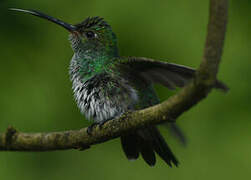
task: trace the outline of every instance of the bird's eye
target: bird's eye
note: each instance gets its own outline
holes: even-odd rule
[[[86,34],[86,37],[90,39],[96,37],[96,34],[95,33],[91,31],[88,31],[84,34]]]

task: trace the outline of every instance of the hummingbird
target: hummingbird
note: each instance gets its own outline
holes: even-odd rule
[[[69,70],[70,78],[72,82],[72,88],[75,100],[80,111],[88,119],[94,123],[87,130],[90,135],[93,126],[98,125],[102,126],[106,122],[127,112],[143,109],[157,104],[160,102],[156,93],[153,87],[155,83],[160,84],[171,90],[184,87],[190,81],[194,78],[196,71],[192,68],[181,65],[165,62],[143,57],[124,57],[119,55],[116,36],[111,27],[102,17],[89,17],[77,24],[73,25],[35,10],[28,10],[12,8],[11,10],[24,12],[52,22],[66,29],[69,33],[69,40],[74,53],[70,63]],[[126,156],[130,160],[136,160],[141,155],[146,163],[151,166],[154,166],[156,162],[156,154],[158,154],[165,163],[171,167],[173,165],[178,166],[179,162],[161,134],[155,125],[148,125],[120,136],[122,148]],[[215,88],[226,90],[226,86],[219,81],[216,81]]]

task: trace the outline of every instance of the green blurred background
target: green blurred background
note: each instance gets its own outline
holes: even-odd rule
[[[197,68],[202,56],[205,39],[208,16],[208,1],[194,0],[187,1],[163,0],[129,0],[125,1],[111,0],[84,0],[80,1],[44,0],[35,1],[29,0],[0,0],[0,18],[1,22],[0,35],[0,132],[4,132],[8,125],[12,125],[19,130],[28,132],[69,130],[81,128],[90,125],[79,112],[72,97],[71,84],[68,77],[68,65],[73,53],[68,42],[68,33],[63,29],[53,24],[29,15],[7,11],[8,7],[36,9],[62,19],[70,23],[78,23],[88,16],[102,16],[110,23],[117,35],[121,55],[145,56],[191,66]],[[158,164],[153,168],[149,168],[141,159],[134,162],[127,161],[121,149],[118,139],[94,146],[89,150],[82,152],[75,150],[38,153],[29,152],[25,153],[0,152],[0,179],[7,180],[17,179],[22,180],[35,180],[51,179],[55,180],[68,179],[145,179],[170,179],[202,180],[221,179],[251,179],[251,173],[251,102],[251,84],[249,80],[251,76],[251,34],[251,0],[231,0],[229,6],[229,21],[225,44],[224,52],[218,78],[226,82],[231,89],[229,93],[225,94],[214,90],[208,98],[184,114],[178,119],[178,123],[184,131],[188,139],[188,144],[185,149],[176,141],[164,127],[160,128],[180,161],[180,166],[176,168],[168,168],[165,163],[158,158]],[[161,100],[167,99],[171,94],[166,88],[157,86],[157,90]]]

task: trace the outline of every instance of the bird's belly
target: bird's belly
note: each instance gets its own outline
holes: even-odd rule
[[[88,92],[88,90],[84,89],[82,90],[84,91],[77,93],[77,99],[76,97],[77,104],[82,114],[84,114],[88,119],[92,119],[96,122],[101,122],[106,120],[111,119],[123,113],[126,109],[126,108],[113,103],[113,101],[108,99],[105,97],[99,96],[99,93],[95,90]]]
[[[120,80],[115,80],[108,77],[103,76],[98,78],[93,78],[83,83],[80,81],[73,81],[73,86],[74,96],[76,100],[78,106],[82,114],[84,114],[89,120],[93,120],[96,122],[102,122],[111,119],[120,115],[128,110],[133,108],[138,99],[137,95],[136,90],[127,84]]]

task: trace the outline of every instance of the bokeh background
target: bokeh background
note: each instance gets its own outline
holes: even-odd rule
[[[1,0],[0,5],[0,122],[0,132],[4,131],[11,124],[19,130],[28,132],[69,130],[81,128],[90,125],[79,112],[72,97],[71,84],[68,77],[68,65],[73,53],[68,42],[68,33],[63,29],[53,24],[29,15],[7,11],[8,7],[36,9],[62,19],[70,23],[78,23],[88,16],[102,16],[111,24],[119,40],[120,55],[144,56],[195,67],[198,67],[202,56],[205,39],[208,16],[208,1],[194,0],[187,1],[163,0],[129,0],[125,1],[111,0],[83,0],[79,1],[45,0]],[[74,150],[38,153],[29,152],[25,153],[17,152],[0,152],[0,180],[7,180],[35,180],[51,179],[55,180],[68,179],[132,179],[142,179],[146,180],[163,179],[209,180],[214,179],[251,179],[251,173],[251,94],[251,69],[251,0],[231,0],[229,6],[229,21],[225,44],[224,52],[218,78],[226,82],[231,89],[227,95],[217,91],[212,92],[208,98],[181,116],[177,121],[189,140],[186,149],[172,137],[165,127],[160,128],[165,137],[180,161],[180,166],[176,168],[168,168],[165,163],[158,158],[158,164],[153,168],[149,168],[141,159],[134,162],[127,161],[121,149],[118,139],[94,146],[89,150],[82,152]],[[157,91],[161,100],[167,99],[173,93],[164,88],[156,85]]]

